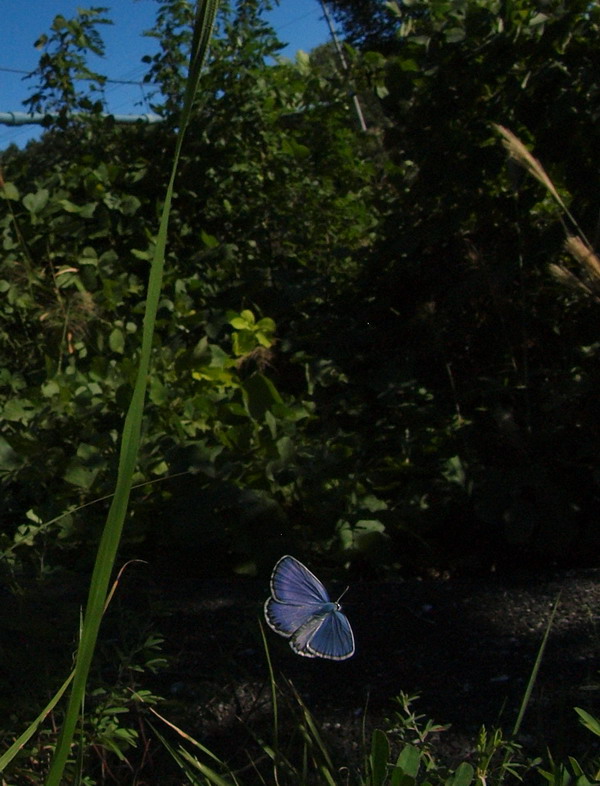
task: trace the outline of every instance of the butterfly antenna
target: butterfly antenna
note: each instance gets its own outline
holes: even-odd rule
[[[336,603],[340,603],[339,602],[349,589],[349,586],[347,586],[338,598],[336,602]]]

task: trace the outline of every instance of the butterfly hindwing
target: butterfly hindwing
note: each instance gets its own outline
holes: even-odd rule
[[[338,609],[325,616],[322,624],[318,626],[306,645],[308,650],[316,656],[336,660],[343,660],[352,656],[355,649],[353,633],[347,618]]]
[[[278,601],[273,598],[269,598],[265,604],[265,617],[270,627],[277,632],[285,636],[291,636],[295,631],[309,621],[311,617],[320,611],[322,604],[308,606],[286,604]]]
[[[325,615],[313,616],[298,629],[294,633],[290,640],[290,645],[294,652],[305,657],[313,658],[318,656],[309,648],[309,643],[314,636],[325,621]]]

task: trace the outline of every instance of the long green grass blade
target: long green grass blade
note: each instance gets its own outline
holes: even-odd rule
[[[553,606],[545,631],[526,689],[512,733],[512,737],[516,737],[520,729],[525,712],[529,703],[532,691],[535,684],[550,633],[558,607],[560,601],[561,593],[559,593]]]
[[[178,762],[185,773],[190,779],[190,775],[183,762],[184,759],[194,766],[193,767],[201,772],[211,783],[215,783],[218,786],[231,786],[232,783],[237,784],[237,780],[226,764],[219,759],[214,753],[192,737],[158,713],[154,708],[150,707],[151,712],[164,723],[219,765],[223,769],[227,769],[232,780],[228,781],[206,765],[193,756],[184,748],[181,745],[178,753],[169,745],[163,735],[160,734],[153,724],[149,724],[157,736]]]
[[[154,256],[150,272],[143,328],[139,367],[130,405],[124,423],[115,493],[99,545],[89,591],[80,645],[78,651],[73,684],[63,725],[55,753],[46,782],[46,786],[59,786],[71,747],[96,643],[109,583],[124,524],[139,446],[144,403],[152,349],[152,341],[161,289],[170,212],[175,180],[186,127],[189,121],[218,6],[218,0],[204,0],[197,8],[187,87],[178,132],[172,170],[163,208]]]
[[[177,752],[161,733],[151,724],[149,724],[156,736],[175,761],[189,782],[196,786],[200,786],[201,782],[214,784],[214,786],[232,786],[233,783],[223,778],[213,770],[200,762],[181,746]],[[202,782],[189,767],[190,764],[193,769],[202,773]]]
[[[264,627],[259,619],[259,623],[269,674],[269,679],[271,692],[273,723],[273,746],[271,750],[275,754],[272,756],[274,768],[274,777],[276,783],[278,780],[278,773],[281,761],[279,742],[279,725],[278,706],[277,685],[275,680],[274,671]],[[268,752],[266,746],[264,751]]]
[[[75,672],[73,671],[66,680],[39,715],[6,751],[0,758],[0,774],[2,772],[37,731],[39,726],[58,703],[67,689],[73,679]]]
[[[37,731],[41,723],[54,708],[61,699],[75,675],[74,669],[63,684],[38,716],[9,748],[0,758],[0,772],[1,774],[19,752],[22,748]],[[128,565],[139,560],[133,560],[122,566],[117,577],[113,583],[104,606],[104,612],[107,609],[120,581],[121,577]],[[80,637],[81,635],[81,625],[80,627]]]

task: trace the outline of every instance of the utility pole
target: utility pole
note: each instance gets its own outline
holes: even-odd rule
[[[343,49],[338,37],[334,26],[332,17],[327,6],[326,0],[319,0],[321,6],[333,41],[338,55],[344,71],[347,73],[349,72],[349,67],[344,55]],[[366,132],[367,128],[358,97],[354,92],[352,97],[359,124],[362,131]]]

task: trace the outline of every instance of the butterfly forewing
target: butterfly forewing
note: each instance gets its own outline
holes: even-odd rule
[[[279,560],[273,571],[271,579],[271,592],[274,599],[286,604],[299,605],[326,603],[330,600],[326,590],[322,583],[303,565],[293,557],[286,555]]]

